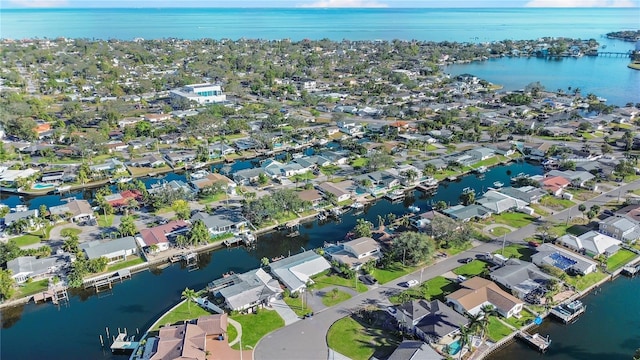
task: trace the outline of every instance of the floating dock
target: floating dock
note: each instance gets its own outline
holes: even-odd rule
[[[546,338],[537,333],[533,334],[530,334],[523,330],[521,330],[515,335],[526,342],[531,346],[535,348],[544,353],[548,348],[551,343],[551,341],[548,336]]]
[[[569,303],[557,306],[551,309],[550,313],[565,323],[571,322],[586,311],[586,306],[579,300],[575,300]]]

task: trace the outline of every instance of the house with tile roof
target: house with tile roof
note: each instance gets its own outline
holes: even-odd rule
[[[492,305],[497,311],[501,315],[507,318],[519,314],[523,307],[523,301],[506,292],[493,282],[477,276],[461,283],[462,288],[446,296],[447,303],[454,307],[455,310],[462,314],[467,313],[474,315],[480,313],[483,306],[488,305]]]
[[[564,189],[571,185],[571,181],[568,179],[561,176],[549,176],[551,177],[546,177],[541,180],[541,186],[546,190],[555,196],[561,195]]]
[[[151,360],[205,360],[209,358],[213,344],[221,338],[226,338],[227,330],[227,314],[217,314],[198,318],[194,323],[189,323],[162,327],[156,337],[150,337],[145,345],[143,358]]]
[[[140,230],[140,236],[136,238],[139,246],[143,248],[146,248],[154,245],[157,246],[157,251],[163,251],[169,249],[170,245],[170,240],[175,238],[177,235],[186,233],[190,229],[190,224],[183,220],[175,220],[169,222],[166,224]]]

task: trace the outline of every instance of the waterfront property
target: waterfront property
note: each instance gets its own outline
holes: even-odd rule
[[[311,277],[331,268],[331,265],[322,257],[311,250],[309,250],[274,262],[269,265],[272,274],[282,282],[289,290],[292,293],[298,292],[304,290],[309,282],[312,281]]]
[[[579,236],[575,236],[570,234],[566,234],[556,239],[556,243],[563,245],[573,250],[592,257],[602,255],[609,257],[613,255],[621,249],[622,242],[611,237],[595,231],[590,231]]]
[[[212,293],[214,297],[220,299],[229,310],[235,311],[248,310],[262,306],[276,299],[276,296],[282,292],[279,283],[268,274],[261,268],[241,274],[233,274],[211,282],[208,286],[208,290]]]
[[[438,353],[431,347],[422,341],[412,340],[404,340],[394,351],[388,358],[387,360],[411,360],[415,359],[434,360],[438,360],[443,357]]]
[[[546,243],[536,248],[537,253],[531,257],[533,263],[539,266],[548,265],[555,267],[565,272],[570,271],[577,272],[578,274],[585,275],[597,270],[597,263],[594,261],[562,248],[548,243]]]
[[[19,284],[23,283],[30,279],[35,281],[46,278],[51,278],[68,267],[70,263],[70,254],[65,253],[42,258],[37,258],[34,256],[21,256],[7,262],[7,269],[12,272],[12,278]]]
[[[185,233],[189,230],[189,225],[186,221],[180,220],[169,222],[166,224],[140,230],[140,236],[136,238],[138,243],[141,248],[150,248],[155,247],[155,251],[161,251],[168,250],[171,243],[171,239],[174,239],[177,235]]]
[[[554,278],[545,273],[532,263],[516,259],[508,259],[503,266],[490,272],[490,276],[492,280],[510,290],[512,294],[523,300],[534,303],[537,298],[535,294],[541,294],[538,290],[545,287],[548,281]]]
[[[248,227],[248,222],[242,215],[241,211],[234,209],[218,209],[215,213],[211,214],[200,212],[197,213],[192,216],[191,221],[194,222],[201,219],[213,237],[214,236],[226,233],[240,233],[245,231]]]
[[[346,265],[353,269],[359,269],[364,264],[369,261],[377,261],[380,259],[381,255],[380,245],[373,239],[368,237],[362,237],[343,243],[340,245],[328,248],[325,250],[327,255],[333,260]]]
[[[414,334],[419,338],[430,343],[444,345],[450,345],[453,341],[461,326],[465,326],[469,323],[469,319],[456,311],[439,300],[435,300],[429,301],[421,299],[407,302],[396,307],[396,311],[395,318],[400,327]],[[450,341],[446,343],[439,343],[444,337]]]
[[[73,199],[66,199],[66,204],[55,206],[50,207],[49,211],[51,215],[57,215],[63,218],[73,222],[80,222],[92,219],[94,218],[94,213],[91,206],[87,200],[79,199],[71,198]]]
[[[126,260],[127,256],[137,254],[138,248],[135,240],[132,236],[128,236],[117,239],[101,241],[97,240],[83,243],[79,246],[85,253],[89,260],[105,257],[110,264],[113,263]]]
[[[519,314],[523,307],[523,302],[512,295],[508,294],[497,285],[491,281],[478,277],[474,277],[461,283],[462,288],[446,296],[447,303],[452,305],[458,312],[474,315],[480,313],[483,306],[488,305],[492,305],[500,315],[506,318]]]

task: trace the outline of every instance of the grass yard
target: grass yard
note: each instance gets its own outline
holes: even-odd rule
[[[351,298],[351,294],[347,293],[348,292],[341,291],[336,288],[324,292],[322,296],[322,302],[325,306],[330,307],[347,300]],[[338,291],[334,291],[334,289],[337,290]]]
[[[39,293],[48,289],[49,279],[43,279],[43,280],[28,282],[19,288],[18,295],[17,297],[24,297],[30,295]]]
[[[574,286],[577,290],[581,291],[598,282],[610,275],[600,272],[594,272],[583,276],[568,276],[566,280],[567,283]]]
[[[445,249],[441,249],[445,252],[450,256],[452,256],[456,255],[473,247],[473,245],[469,242],[461,246],[456,246]]]
[[[589,200],[598,195],[597,193],[584,189],[572,189],[568,191],[569,193],[573,194],[574,198],[578,200],[585,201]]]
[[[515,258],[520,259],[526,261],[531,261],[531,257],[536,251],[528,246],[517,244],[512,244],[504,248],[504,251],[501,249],[493,253],[501,254],[507,258]]]
[[[565,199],[561,199],[550,195],[546,195],[540,199],[540,204],[546,207],[550,208],[554,210],[562,210],[566,209],[575,205],[573,201]]]
[[[471,166],[472,168],[476,169],[482,166],[488,166],[486,167],[492,166],[506,160],[505,156],[500,155],[496,155],[496,156],[480,161],[476,163]]]
[[[73,235],[78,236],[82,231],[81,229],[73,228],[65,228],[60,231],[60,235],[64,237],[71,235]]]
[[[533,208],[536,214],[537,214],[544,217],[548,216],[550,213],[537,204],[530,204],[529,207]]]
[[[488,267],[488,263],[478,260],[474,260],[469,263],[461,266],[453,270],[454,273],[458,275],[462,275],[466,277],[471,277],[479,275],[483,273]]]
[[[287,296],[282,298],[285,302],[297,315],[301,317],[310,312],[313,312],[313,309],[309,307],[306,303],[306,301],[303,303],[300,296],[297,298],[293,298],[289,296]],[[231,340],[231,337],[228,338]]]
[[[284,321],[275,310],[270,310],[260,309],[257,314],[235,315],[230,317],[240,323],[243,329],[242,342],[244,349],[253,349],[260,339],[267,334],[275,330],[284,326]],[[232,348],[239,350],[240,343],[236,343]]]
[[[26,234],[10,239],[14,241],[17,246],[21,247],[36,244],[40,242],[41,240],[40,236],[33,235],[29,234]]]
[[[111,227],[113,223],[114,218],[114,214],[107,215],[106,217],[102,214],[96,214],[97,223],[99,227]]]
[[[393,352],[401,339],[395,337],[389,329],[384,329],[376,323],[372,325],[368,324],[364,325],[351,317],[345,317],[335,322],[327,332],[327,343],[330,348],[347,357],[354,360],[365,360],[370,359],[373,355],[377,358],[384,358]]]
[[[520,314],[521,314],[521,318],[519,319],[516,318],[512,316],[512,317],[503,320],[512,326],[517,328],[519,329],[526,325],[527,325],[535,319],[535,315],[525,309],[523,309]]]
[[[211,313],[197,305],[194,301],[189,305],[187,301],[185,301],[168,313],[163,316],[158,322],[152,330],[157,330],[161,327],[167,325],[171,325],[185,320],[189,320],[197,318],[201,316],[211,315]]]
[[[214,202],[225,200],[227,197],[225,193],[216,193],[218,194],[213,194],[202,197],[198,199],[198,203],[203,204],[208,204]]]
[[[586,226],[574,224],[565,225],[565,223],[559,223],[561,224],[556,224],[552,227],[551,232],[555,233],[559,237],[566,234],[571,234],[575,236],[579,236],[587,232],[591,229]]]
[[[419,286],[405,290],[400,293],[406,293],[413,299],[420,299],[424,298],[433,299],[438,299],[444,302],[444,297],[458,289],[458,285],[451,280],[448,279],[441,276],[438,276],[425,282]],[[402,297],[398,294],[389,297],[389,301],[394,304],[397,305],[401,303]]]
[[[409,266],[404,266],[399,262],[394,262],[387,267],[382,269],[375,269],[373,276],[377,279],[380,284],[384,284],[403,276],[412,272],[419,268],[416,266],[413,267]]]
[[[144,263],[143,259],[139,257],[134,255],[130,255],[125,261],[119,262],[108,266],[107,271],[115,271],[126,268],[136,265]]]
[[[510,334],[512,332],[511,329],[498,320],[496,317],[492,316],[489,319],[489,323],[487,333],[488,333],[488,337],[491,341],[496,342]]]
[[[529,215],[523,213],[515,212],[507,212],[497,215],[493,215],[490,219],[497,223],[504,224],[516,228],[520,228],[530,224],[536,219]]]
[[[237,337],[238,333],[236,328],[230,323],[228,323],[227,330],[227,336],[229,344],[231,342]]]
[[[349,288],[354,288],[356,283],[356,279],[347,279],[343,277],[336,274],[330,275],[325,274],[313,279],[315,288],[320,289],[331,286],[343,286]],[[365,292],[369,289],[365,285],[358,281],[357,284],[357,292]],[[376,269],[375,273],[381,270]]]
[[[509,228],[499,226],[491,229],[490,230],[491,234],[497,237],[501,237],[512,232],[511,231]]]
[[[636,257],[637,255],[631,251],[625,249],[621,249],[616,253],[607,259],[607,268],[609,271],[613,271],[623,266]]]
[[[368,159],[366,158],[362,158],[362,157],[353,160],[350,165],[355,168],[361,168],[366,166],[368,162]]]

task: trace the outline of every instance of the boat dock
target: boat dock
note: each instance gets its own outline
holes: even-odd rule
[[[439,185],[432,185],[420,184],[416,186],[416,189],[425,193],[429,193],[434,191],[437,190],[438,186]]]
[[[229,238],[224,240],[224,245],[228,247],[232,245],[242,243],[246,246],[249,246],[253,244],[256,240],[255,236],[251,233],[247,232],[239,236],[234,236],[233,238]]]
[[[546,338],[537,333],[533,334],[530,334],[523,330],[519,330],[516,335],[518,337],[537,349],[541,352],[545,352],[548,348],[551,343],[551,341],[548,336]]]
[[[554,307],[550,311],[550,313],[565,323],[571,322],[586,311],[586,306],[579,300],[574,300],[572,302]]]
[[[624,266],[622,269],[622,273],[626,274],[625,275],[633,277],[634,276],[639,272],[640,272],[640,265],[636,265],[634,266]]]
[[[384,197],[392,201],[396,201],[399,200],[404,199],[405,195],[404,191],[400,190],[394,190],[394,191],[387,193]]]
[[[69,299],[66,285],[55,285],[49,287],[49,289],[43,292],[33,295],[33,299],[36,304],[41,301],[44,302],[51,300],[52,303],[57,305]]]
[[[114,273],[108,274],[102,277],[92,279],[84,284],[84,289],[93,287],[97,293],[107,288],[112,289],[113,282],[117,281],[122,282],[126,279],[131,279],[131,273],[129,269],[124,269],[118,271]]]
[[[114,339],[112,344],[110,348],[112,352],[122,352],[127,353],[132,352],[139,346],[139,342],[134,341],[134,335],[129,336],[126,332],[124,333],[119,333]]]

